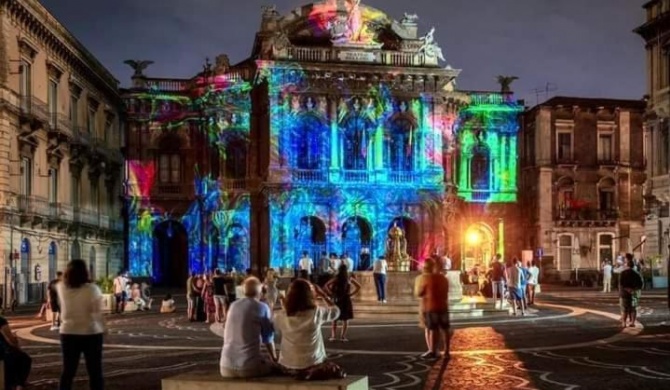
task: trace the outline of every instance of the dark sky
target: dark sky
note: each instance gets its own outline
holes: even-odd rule
[[[436,26],[436,38],[449,64],[463,70],[458,84],[461,89],[497,89],[495,77],[500,74],[521,77],[512,88],[532,106],[536,103],[535,88],[544,89],[549,82],[559,89],[549,94],[617,98],[641,98],[645,92],[644,57],[643,40],[630,31],[644,21],[644,13],[641,7],[645,0],[364,0],[363,4],[371,5],[400,20],[404,12],[419,14],[420,35],[432,26]],[[189,77],[200,70],[205,57],[213,58],[218,54],[227,53],[233,63],[245,59],[250,53],[255,33],[260,25],[261,5],[275,3],[279,12],[284,14],[310,0],[40,0],[126,87],[132,71],[122,62],[127,59],[148,59],[156,61],[145,73],[155,77]]]

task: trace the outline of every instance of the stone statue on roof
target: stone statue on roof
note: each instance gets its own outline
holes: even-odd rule
[[[442,61],[445,61],[442,50],[438,45],[434,38],[435,29],[433,26],[428,33],[420,39],[423,43],[418,52],[424,53],[427,57],[432,58],[436,58]]]
[[[260,8],[262,9],[262,17],[265,19],[271,19],[280,17],[280,15],[276,8],[276,5],[264,5]]]
[[[419,18],[417,14],[412,14],[404,13],[403,19],[401,19],[401,24],[416,24]]]

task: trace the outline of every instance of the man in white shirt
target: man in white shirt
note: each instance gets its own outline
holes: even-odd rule
[[[375,285],[378,298],[378,302],[385,303],[387,302],[385,295],[386,289],[386,281],[388,266],[386,260],[382,257],[380,257],[374,261],[372,266]]]
[[[342,256],[342,263],[346,265],[347,267],[347,272],[350,273],[353,271],[353,260],[349,257],[347,253],[345,252]]]
[[[450,254],[445,254],[442,259],[444,270],[445,273],[451,269],[452,265],[452,261],[449,255]]]
[[[239,378],[256,377],[270,375],[274,370],[277,357],[274,342],[274,329],[271,319],[271,311],[267,304],[260,302],[262,284],[256,277],[250,277],[243,282],[244,297],[232,303],[227,314],[224,329],[224,341],[220,361],[220,372],[222,377],[229,378]],[[261,350],[261,342],[265,347],[270,359],[264,357]]]
[[[301,259],[299,261],[299,270],[307,273],[309,279],[311,280],[314,267],[313,260],[309,256],[307,251],[303,251]]]
[[[338,271],[341,264],[342,264],[342,260],[339,258],[338,258],[336,254],[333,254],[331,257],[330,268],[331,266],[331,272],[333,275],[337,274]]]
[[[127,290],[127,286],[128,280],[126,276],[128,273],[121,271],[114,280],[113,285],[115,297],[116,304],[114,313],[123,313],[125,309],[125,304],[128,297]]]
[[[603,265],[602,269],[603,275],[603,292],[608,294],[611,290],[611,286],[612,272],[613,268],[610,262],[606,260]]]

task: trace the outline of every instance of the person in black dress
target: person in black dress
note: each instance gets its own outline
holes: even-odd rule
[[[342,321],[342,329],[339,340],[344,342],[348,341],[346,337],[346,333],[348,328],[348,321],[353,319],[353,307],[351,297],[359,292],[361,287],[360,283],[349,274],[347,265],[343,263],[339,266],[337,275],[328,282],[325,287],[332,297],[336,305],[340,310],[340,314],[338,319],[332,323],[331,336],[330,341],[336,341],[337,325],[339,321]]]

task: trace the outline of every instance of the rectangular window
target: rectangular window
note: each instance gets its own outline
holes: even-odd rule
[[[78,209],[80,206],[80,190],[81,186],[80,182],[80,178],[73,175],[71,180],[72,190],[72,204],[75,209]]]
[[[598,139],[598,162],[611,162],[614,160],[613,155],[613,134],[609,133],[604,134],[599,134]]]
[[[113,121],[109,120],[105,122],[104,140],[106,145],[112,140],[113,136]]]
[[[26,196],[30,196],[32,193],[32,163],[31,159],[26,157],[21,157],[20,176],[21,180],[20,185],[20,194]]]
[[[670,168],[669,164],[670,156],[670,133],[667,125],[663,127],[658,130],[659,137],[658,135],[658,146],[654,147],[658,154],[656,171],[656,175],[664,175],[668,173]]]
[[[95,210],[99,210],[99,189],[98,182],[94,181],[90,183],[90,199],[91,209]]]
[[[177,184],[181,182],[181,156],[178,154],[162,154],[159,158],[159,181],[162,183],[166,183]]]
[[[160,155],[159,164],[159,179],[161,183],[167,183],[169,182],[170,174],[170,167],[169,169],[170,162],[169,155],[162,154],[164,155]]]
[[[96,110],[93,108],[89,108],[87,118],[87,132],[92,135],[96,135]]]
[[[58,108],[58,83],[54,80],[50,78],[48,85],[48,101],[49,123],[52,127],[56,124]]]
[[[31,100],[32,94],[32,66],[30,62],[22,60],[19,67],[19,91],[21,99],[21,108],[25,111],[30,109]]]
[[[58,170],[53,168],[49,170],[49,203],[58,203]]]
[[[79,123],[79,113],[78,108],[79,100],[77,96],[73,95],[72,95],[70,99],[70,111],[69,118],[73,127],[77,127]]]
[[[170,181],[173,183],[179,183],[180,181],[180,157],[178,154],[174,154],[171,156],[170,167]]]
[[[599,207],[601,211],[610,211],[615,210],[614,199],[614,191],[607,189],[601,189],[599,196]]]
[[[557,138],[557,160],[562,161],[569,162],[573,160],[572,139],[572,133],[566,132],[559,132]]]

